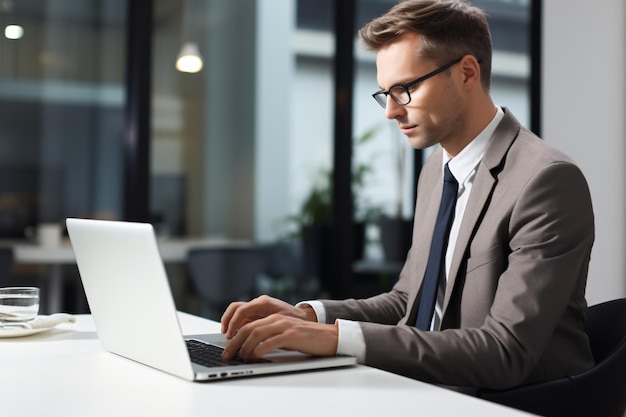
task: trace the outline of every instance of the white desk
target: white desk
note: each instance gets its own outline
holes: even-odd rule
[[[45,294],[49,312],[53,313],[62,311],[63,277],[61,266],[75,264],[75,256],[69,240],[65,239],[59,246],[44,246],[24,241],[0,240],[0,245],[13,247],[15,263],[42,265],[49,267],[47,294]],[[181,263],[186,261],[189,250],[195,247],[241,247],[249,246],[251,242],[243,240],[239,240],[216,238],[169,238],[167,239],[159,239],[158,243],[162,258],[165,263]]]
[[[273,416],[386,416],[393,415],[448,416],[523,416],[527,414],[454,392],[364,366],[340,369],[198,383],[189,382],[103,351],[97,339],[91,316],[79,315],[75,324],[65,324],[43,333],[25,338],[0,339],[0,384],[2,416],[34,416],[51,415],[67,417],[80,416]],[[218,323],[180,312],[183,333],[189,334],[218,331]]]

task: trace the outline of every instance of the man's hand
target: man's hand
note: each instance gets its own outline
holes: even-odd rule
[[[273,298],[264,295],[248,303],[242,302],[232,303],[222,316],[222,331],[230,341],[222,356],[226,360],[233,358],[236,354],[245,359],[257,359],[277,348],[297,351],[318,356],[332,356],[336,354],[338,338],[338,330],[335,325],[319,324],[312,308],[307,306],[297,307]]]
[[[267,296],[263,295],[249,302],[235,302],[230,304],[221,317],[221,330],[230,340],[239,330],[239,329],[248,323],[275,314],[298,318],[308,321],[317,321],[317,317],[313,309],[308,306],[296,307],[283,301]]]

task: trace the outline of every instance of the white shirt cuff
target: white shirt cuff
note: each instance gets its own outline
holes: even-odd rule
[[[321,302],[317,300],[313,300],[309,301],[303,301],[296,304],[296,307],[299,307],[301,305],[308,305],[313,308],[317,316],[318,323],[326,323],[326,316],[325,309],[322,302]]]
[[[363,332],[358,322],[348,320],[338,319],[337,318],[336,323],[338,327],[338,340],[337,355],[355,356],[358,362],[362,364],[365,362],[366,348]]]
[[[338,338],[337,355],[355,356],[360,364],[365,363],[366,347],[364,337],[362,330],[358,322],[341,319],[337,319],[336,323],[338,327]],[[308,305],[314,309],[319,323],[326,323],[326,313],[322,302],[316,300],[297,302],[296,307],[303,305]]]

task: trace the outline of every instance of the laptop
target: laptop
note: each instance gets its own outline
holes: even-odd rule
[[[315,357],[287,350],[275,350],[257,362],[233,361],[226,363],[218,357],[228,341],[222,333],[183,336],[173,298],[153,228],[150,224],[144,223],[68,218],[66,224],[89,306],[100,342],[105,350],[190,381],[208,381],[229,378],[349,366],[356,364],[356,358],[346,356],[326,357]],[[209,362],[204,356],[207,350],[217,355],[217,363]]]

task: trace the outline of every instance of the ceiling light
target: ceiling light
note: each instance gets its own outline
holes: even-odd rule
[[[194,43],[188,42],[183,45],[179,54],[176,63],[176,69],[182,72],[192,73],[196,73],[200,71],[203,66],[203,62],[199,52],[198,46]]]
[[[9,39],[19,39],[23,37],[24,31],[23,27],[18,25],[6,25],[4,33],[6,38]]]

